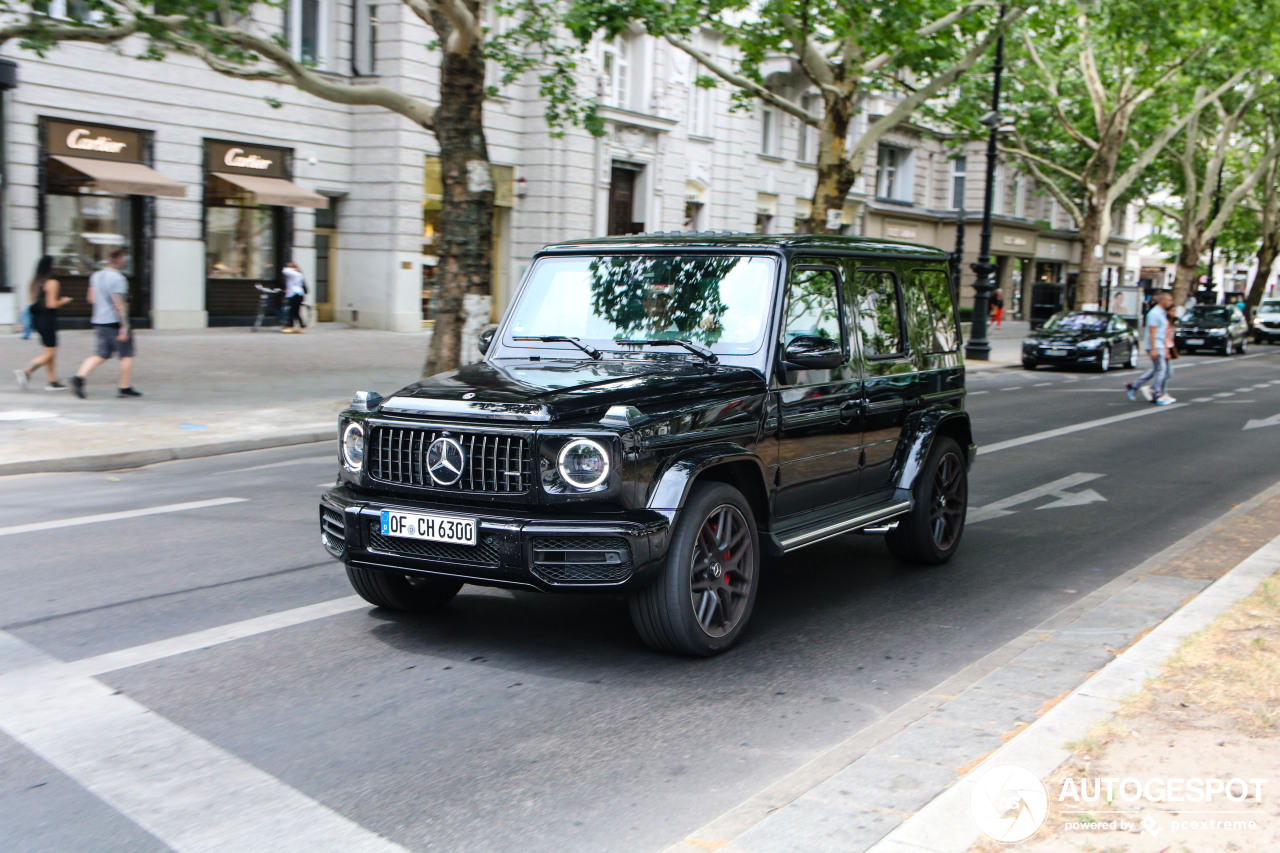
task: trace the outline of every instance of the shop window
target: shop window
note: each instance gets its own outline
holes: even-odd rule
[[[210,207],[206,213],[206,255],[208,262],[208,279],[240,279],[269,280],[275,277],[276,270],[273,214],[270,208],[253,206],[249,207]]]
[[[132,209],[129,198],[100,195],[52,195],[53,187],[45,199],[45,224],[46,250],[54,259],[54,274],[58,276],[87,276],[106,265],[108,253],[117,248],[131,249],[134,244]],[[132,276],[134,260],[131,256],[124,274]]]

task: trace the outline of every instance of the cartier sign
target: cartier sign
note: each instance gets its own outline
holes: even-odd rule
[[[287,169],[288,149],[234,142],[224,142],[206,141],[206,167],[209,172],[219,172],[281,178],[288,178]]]
[[[56,154],[134,162],[143,162],[142,137],[141,132],[111,127],[51,120],[46,124],[47,147],[50,153]]]

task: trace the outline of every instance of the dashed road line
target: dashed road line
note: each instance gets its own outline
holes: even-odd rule
[[[1093,420],[1016,438],[979,447],[977,453],[982,455],[1041,441],[1077,432],[1095,428],[1131,419],[1166,412],[1185,407],[1186,403],[1176,403],[1168,406],[1158,407],[1154,406],[1118,415]]]
[[[213,507],[242,502],[250,499],[235,497],[227,497],[200,501],[172,504],[132,510],[84,516],[18,525],[0,528],[0,536],[56,529],[87,524],[120,520]]]

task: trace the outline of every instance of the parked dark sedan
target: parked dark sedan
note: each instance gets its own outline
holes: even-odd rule
[[[1089,311],[1075,311],[1056,313],[1038,330],[1023,342],[1022,364],[1025,369],[1033,370],[1042,364],[1075,366],[1086,365],[1103,372],[1118,363],[1136,368],[1140,349],[1138,337],[1121,316],[1107,312]]]
[[[1223,305],[1203,305],[1192,307],[1178,321],[1175,328],[1175,344],[1180,353],[1200,349],[1211,349],[1225,356],[1234,352],[1245,353],[1248,345],[1249,329],[1243,313],[1236,307]]]

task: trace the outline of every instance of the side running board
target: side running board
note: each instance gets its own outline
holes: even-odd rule
[[[826,523],[809,529],[792,532],[778,539],[781,549],[785,553],[840,535],[885,522],[911,511],[911,501],[904,500],[874,509],[853,517],[834,522]]]

